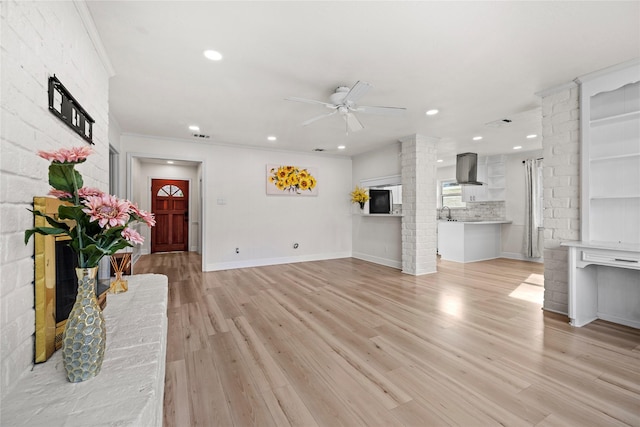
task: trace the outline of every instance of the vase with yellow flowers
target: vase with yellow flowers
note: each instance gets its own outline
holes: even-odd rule
[[[356,186],[354,190],[350,193],[351,195],[351,202],[354,203],[358,203],[360,207],[360,209],[364,209],[365,202],[369,201],[369,196],[366,189],[358,186]]]
[[[25,231],[25,243],[36,233],[46,235],[68,235],[67,243],[77,257],[77,266],[78,289],[76,299],[65,326],[62,343],[63,364],[70,382],[81,382],[94,377],[100,372],[106,343],[106,330],[104,317],[96,301],[95,287],[98,264],[103,257],[112,255],[120,249],[143,243],[143,237],[131,226],[139,222],[151,227],[155,225],[154,215],[141,209],[133,203],[102,192],[98,189],[85,187],[80,173],[75,169],[76,165],[83,163],[92,152],[90,147],[72,147],[50,152],[40,150],[37,155],[51,162],[48,173],[49,183],[53,188],[48,194],[64,202],[59,206],[57,214],[53,216],[34,210],[33,215],[44,217],[49,226],[38,226]]]

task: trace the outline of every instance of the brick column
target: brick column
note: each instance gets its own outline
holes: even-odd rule
[[[402,178],[403,200],[402,237],[402,271],[407,274],[418,275],[436,272],[437,229],[436,210],[436,181],[437,139],[418,135],[413,135],[400,140],[402,149]]]
[[[544,309],[562,313],[568,313],[568,250],[560,245],[563,241],[575,241],[580,239],[580,183],[579,166],[580,162],[579,109],[579,89],[574,82],[542,93],[542,118],[544,161],[544,173],[543,177],[544,197]]]

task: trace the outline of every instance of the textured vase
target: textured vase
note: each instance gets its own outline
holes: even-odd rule
[[[81,382],[93,378],[100,372],[104,356],[106,341],[106,327],[103,314],[98,305],[95,293],[97,267],[91,268],[76,268],[76,273],[78,280],[78,292],[75,302],[67,320],[63,337],[62,350],[63,364],[70,382]]]

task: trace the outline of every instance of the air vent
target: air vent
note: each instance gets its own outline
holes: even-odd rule
[[[195,133],[194,132],[193,137],[204,139],[208,139],[211,137],[208,135],[201,134]]]
[[[512,124],[512,120],[507,118],[503,119],[502,119],[487,123],[486,122],[486,126],[498,128],[502,128],[510,126]]]
[[[322,152],[326,150],[322,148],[315,148],[311,151],[320,152]]]

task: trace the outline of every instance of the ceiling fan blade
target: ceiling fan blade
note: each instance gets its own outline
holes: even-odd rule
[[[337,109],[327,114],[322,114],[324,115],[317,116],[305,121],[306,122],[301,123],[302,126],[306,126],[314,122],[323,118],[331,116],[337,113],[338,111]]]
[[[333,104],[328,103],[316,100],[294,97],[287,97],[289,98],[285,98],[285,100],[315,104],[323,105],[329,108],[335,109],[337,106]]]
[[[343,100],[343,104],[355,103],[370,90],[373,86],[366,82],[358,81],[350,90],[347,94]]]
[[[355,110],[361,113],[379,115],[391,116],[398,117],[404,115],[406,111],[406,108],[398,107],[387,107],[365,106],[358,106]]]
[[[348,113],[344,115],[344,117],[349,131],[355,132],[360,130],[364,128],[364,127],[357,117],[353,114],[352,113]]]

